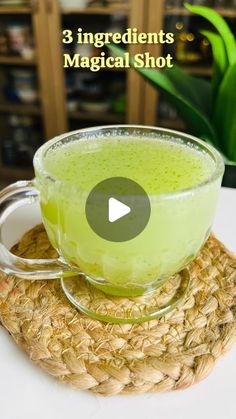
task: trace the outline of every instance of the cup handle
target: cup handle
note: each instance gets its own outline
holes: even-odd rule
[[[70,268],[61,258],[49,259],[27,259],[19,257],[13,254],[4,246],[2,238],[2,228],[8,216],[18,208],[26,204],[31,204],[38,201],[38,192],[34,186],[32,181],[19,181],[7,187],[0,192],[0,271],[8,275],[13,275],[23,279],[32,280],[43,280],[54,279],[62,277],[74,276],[76,273],[70,269]]]

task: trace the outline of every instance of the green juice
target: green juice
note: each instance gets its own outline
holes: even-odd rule
[[[46,230],[53,245],[70,265],[78,267],[95,282],[99,283],[105,281],[111,287],[110,292],[119,294],[119,288],[125,288],[140,294],[147,291],[164,278],[178,271],[194,258],[207,238],[211,228],[220,185],[220,180],[193,190],[184,194],[176,194],[176,192],[186,190],[203,183],[211,176],[215,169],[215,162],[211,156],[200,150],[175,139],[142,138],[136,137],[102,138],[80,139],[48,150],[44,158],[44,168],[57,182],[46,180],[36,171],[37,186],[40,192],[41,207]],[[140,235],[130,241],[118,243],[107,241],[96,235],[88,224],[85,213],[86,200],[91,190],[100,182],[111,177],[126,177],[140,184],[149,195],[151,206],[151,215],[148,225]]]

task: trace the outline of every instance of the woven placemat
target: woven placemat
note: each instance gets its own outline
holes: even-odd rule
[[[200,255],[190,266],[191,281],[189,290],[181,306],[162,318],[141,324],[132,325],[128,324],[119,325],[107,324],[94,320],[80,313],[68,302],[61,289],[59,280],[31,282],[10,277],[1,276],[0,285],[0,319],[4,327],[8,330],[19,346],[25,350],[31,359],[48,372],[64,382],[82,390],[88,390],[105,395],[129,394],[183,389],[205,378],[210,372],[217,358],[229,350],[236,340],[236,258],[219,242],[212,235],[202,250]],[[43,227],[37,226],[25,235],[13,249],[15,254],[25,257],[36,258],[55,257],[55,252],[50,245]]]

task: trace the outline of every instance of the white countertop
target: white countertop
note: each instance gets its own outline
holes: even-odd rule
[[[122,418],[149,419],[236,419],[235,393],[236,377],[236,347],[216,364],[212,374],[204,381],[184,391],[162,394],[148,394],[141,396],[119,396],[107,398],[96,396],[91,393],[75,391],[59,383],[29,361],[26,355],[19,349],[5,330],[0,327],[0,418],[5,419],[65,419],[69,418],[92,419],[118,419]],[[236,252],[236,190],[222,188],[221,195],[214,227],[214,231],[218,238],[224,242],[232,251]],[[12,233],[7,245],[12,245],[15,240],[20,237],[21,233],[36,223],[38,219],[38,212],[35,207],[34,215],[29,216],[30,207],[25,207],[12,216],[6,227],[11,229]]]

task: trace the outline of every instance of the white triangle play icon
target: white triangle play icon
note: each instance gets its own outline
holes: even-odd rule
[[[109,216],[109,222],[113,223],[114,222],[120,219],[125,216],[131,212],[131,208],[120,201],[114,198],[110,198],[109,201],[109,212],[108,210]]]

